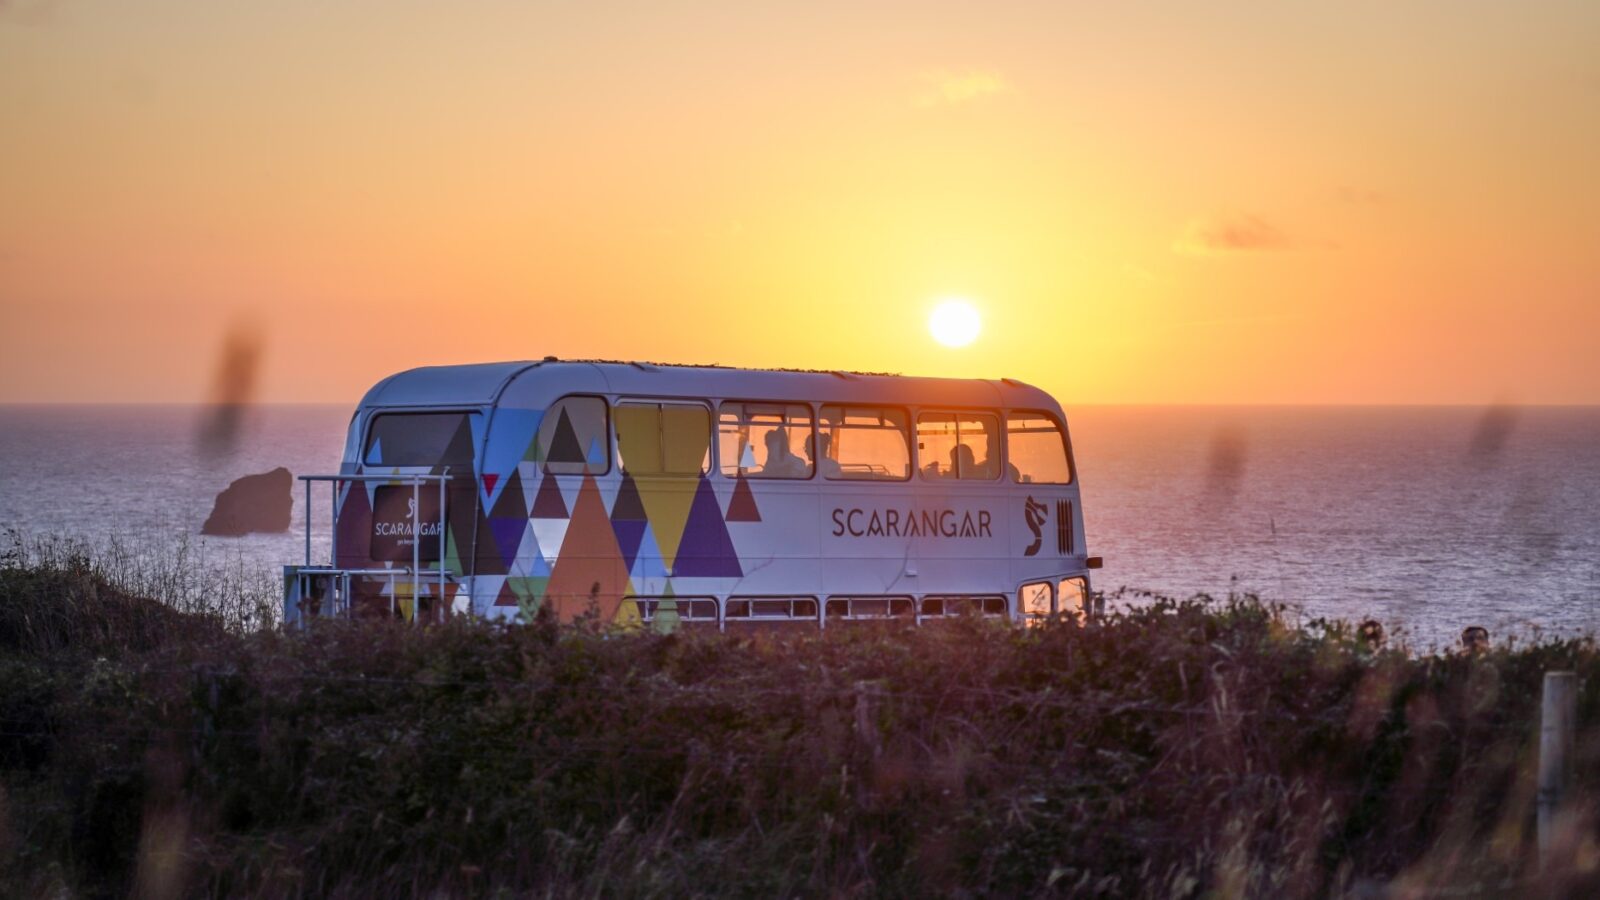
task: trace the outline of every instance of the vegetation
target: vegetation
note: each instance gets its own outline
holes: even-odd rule
[[[1132,612],[1020,631],[974,620],[911,631],[837,630],[826,639],[620,634],[589,625],[495,627],[464,622],[426,629],[331,623],[294,635],[169,608],[120,590],[86,558],[12,559],[0,570],[0,895],[359,896],[438,892],[450,895],[994,895],[1309,896],[1425,892],[1591,894],[1598,883],[1594,816],[1596,741],[1580,739],[1580,784],[1564,841],[1541,876],[1534,862],[1533,833],[1540,682],[1546,669],[1600,672],[1600,655],[1589,641],[1553,641],[1471,657],[1370,650],[1339,622],[1289,628],[1278,610],[1250,598],[1180,601],[1154,597]],[[1579,718],[1589,736],[1600,718],[1595,691],[1581,692]]]

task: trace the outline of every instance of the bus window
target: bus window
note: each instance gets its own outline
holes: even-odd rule
[[[375,416],[369,427],[364,463],[387,467],[429,467],[444,466],[470,470],[475,459],[469,417],[474,414],[463,412],[443,412],[439,413],[386,413]]]
[[[543,462],[545,472],[555,474],[604,474],[609,471],[609,455],[606,401],[596,397],[574,396],[563,398],[552,404],[541,421],[536,446],[537,459]]]
[[[1008,612],[1006,598],[1002,596],[986,595],[947,595],[943,596],[929,596],[922,601],[922,619],[931,619],[978,615],[985,616],[1005,616]]]
[[[926,413],[919,416],[917,434],[919,458],[924,478],[939,480],[947,479],[992,480],[998,476],[999,456],[998,424],[996,415],[977,413]]]
[[[913,614],[913,602],[910,596],[867,596],[839,597],[828,598],[825,608],[827,618],[862,619],[911,618]]]
[[[901,409],[826,405],[821,408],[819,425],[817,467],[825,477],[837,480],[907,480],[910,468],[907,416]]]
[[[812,418],[810,409],[803,405],[787,404],[723,403],[719,415],[719,455],[721,472],[728,477],[810,479],[813,470],[812,453]]]
[[[629,597],[623,602],[634,602],[643,622],[651,623],[670,618],[682,622],[717,622],[716,600],[709,597],[669,597]]]
[[[614,412],[619,460],[625,473],[636,476],[668,475],[673,476],[699,475],[710,470],[710,414],[704,406],[696,404],[631,403],[618,403]]]
[[[1025,583],[1019,591],[1019,606],[1026,617],[1046,617],[1052,614],[1052,584],[1047,581]]]
[[[1060,429],[1053,419],[1040,413],[1026,412],[1014,412],[1007,415],[1009,470],[1013,481],[1020,483],[1063,484],[1072,482],[1072,474],[1065,447],[1065,439]]]
[[[726,605],[725,619],[730,621],[739,620],[799,620],[815,622],[817,618],[817,607],[815,597],[764,597],[742,598],[735,597],[729,600]]]
[[[1061,612],[1070,612],[1087,614],[1090,610],[1088,602],[1088,594],[1086,580],[1081,577],[1073,577],[1059,580],[1057,609]]]

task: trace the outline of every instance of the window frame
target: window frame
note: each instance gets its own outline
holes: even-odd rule
[[[730,595],[721,601],[721,615],[723,623],[808,623],[813,626],[819,626],[822,616],[823,606],[816,595],[796,594],[746,595]],[[754,602],[788,601],[791,612],[789,616],[755,615]],[[808,617],[794,616],[793,611],[796,602],[810,602],[813,606],[813,613]],[[729,614],[729,608],[736,602],[746,602],[752,604],[747,615],[734,616]]]
[[[1068,469],[1068,479],[1063,482],[1020,481],[1020,468],[1017,480],[1005,478],[1007,484],[1022,485],[1040,485],[1056,487],[1072,486],[1076,484],[1077,469],[1069,432],[1063,418],[1048,410],[1033,408],[1005,408],[1002,412],[1002,421],[1004,426],[1005,461],[1008,469],[1012,463],[1010,445],[1010,416],[1015,415],[1034,415],[1044,418],[1053,424],[1062,443],[1062,447]]]
[[[731,404],[744,406],[753,405],[767,405],[789,407],[802,407],[807,409],[810,418],[809,435],[813,456],[810,462],[809,472],[804,478],[788,477],[753,476],[756,480],[768,482],[809,482],[819,479],[819,467],[815,458],[818,433],[818,404],[811,401],[793,400],[774,400],[731,398],[720,398],[706,401],[715,405],[712,414],[713,463],[712,467],[717,476],[733,482],[742,477],[748,478],[752,476],[742,475],[728,475],[723,471],[720,444],[722,407]]]
[[[991,484],[1005,480],[1006,467],[1009,462],[1009,450],[1003,433],[1008,411],[997,408],[918,407],[915,412],[913,423],[913,443],[916,454],[913,467],[917,474],[917,480],[932,484],[945,485],[956,483]],[[956,417],[957,445],[960,443],[960,417],[988,415],[994,418],[997,430],[996,451],[999,457],[996,474],[987,479],[979,478],[933,478],[925,475],[921,455],[921,449],[918,445],[916,428],[920,423],[922,415],[948,415]]]
[[[612,417],[612,404],[609,398],[604,395],[591,393],[570,393],[556,398],[546,405],[544,415],[535,429],[534,440],[538,440],[544,426],[544,420],[557,405],[571,399],[592,399],[600,401],[603,408],[604,420],[602,431],[607,445],[604,449],[605,467],[599,471],[590,471],[587,462],[583,473],[550,472],[548,459],[538,462],[540,475],[554,475],[560,477],[581,477],[585,476],[600,477],[610,474],[613,469],[614,441]]]
[[[946,594],[927,594],[918,599],[916,608],[918,621],[931,620],[935,621],[958,618],[970,614],[964,612],[950,613],[948,604],[952,601],[968,601],[977,604],[977,618],[1011,618],[1011,610],[1010,599],[1004,594],[996,593]],[[988,612],[984,610],[985,603],[991,601],[999,601],[1004,608],[1003,612]],[[933,614],[926,613],[926,606],[931,601],[939,601],[941,605],[941,612]]]
[[[608,413],[610,419],[608,437],[612,440],[615,466],[618,471],[632,478],[687,480],[693,478],[710,477],[720,469],[717,448],[717,411],[714,404],[720,401],[708,398],[619,395],[609,404]],[[709,444],[706,454],[706,467],[695,473],[681,473],[661,471],[644,474],[628,472],[622,456],[621,443],[615,430],[616,416],[611,414],[616,408],[629,404],[661,407],[672,406],[690,406],[703,408],[707,414]],[[658,445],[661,455],[660,463],[665,463],[666,445],[661,424],[665,418],[658,415]]]
[[[823,476],[820,472],[820,450],[817,459],[813,460],[813,467],[821,481],[839,483],[904,483],[912,481],[918,464],[914,435],[915,418],[911,407],[895,404],[883,404],[866,402],[814,401],[813,437],[820,444],[822,416],[822,410],[829,407],[837,407],[847,412],[852,409],[895,410],[905,414],[906,428],[901,432],[904,440],[907,460],[907,472],[904,477],[892,478],[856,478]]]
[[[721,620],[721,607],[715,595],[697,595],[691,594],[682,596],[644,595],[624,595],[623,602],[634,602],[642,623],[648,624],[654,622],[656,610],[660,603],[669,600],[680,603],[710,602],[714,614],[710,617],[684,617],[681,611],[677,612],[681,623],[719,624]],[[652,604],[647,615],[645,603]]]
[[[829,595],[824,601],[823,616],[825,620],[843,622],[855,621],[862,622],[894,622],[899,621],[914,623],[918,617],[919,604],[912,594],[871,595],[862,594]],[[854,608],[857,601],[883,601],[888,611],[882,614],[857,613]],[[840,615],[831,614],[826,607],[836,603],[845,603],[845,612]],[[895,601],[903,601],[906,606],[906,612],[898,615],[894,612]]]

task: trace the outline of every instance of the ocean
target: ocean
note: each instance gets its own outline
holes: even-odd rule
[[[1250,592],[1288,604],[1298,617],[1378,618],[1420,646],[1450,643],[1467,624],[1484,624],[1495,636],[1589,632],[1600,624],[1600,407],[1171,407],[1087,406],[1067,410],[1083,497],[1089,551],[1105,558],[1095,585],[1181,595]],[[56,534],[158,547],[186,537],[200,552],[200,565],[243,564],[269,574],[304,557],[304,495],[297,484],[294,525],[288,534],[225,538],[197,537],[216,493],[237,477],[284,465],[297,475],[337,471],[350,406],[261,406],[248,411],[229,450],[203,449],[204,409],[184,406],[0,406],[0,524],[28,535]],[[313,559],[326,560],[328,487],[313,493]]]

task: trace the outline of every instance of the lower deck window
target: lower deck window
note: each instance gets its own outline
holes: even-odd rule
[[[763,597],[759,598],[732,598],[727,602],[725,618],[729,620],[771,620],[804,619],[815,620],[817,616],[817,601],[811,597]]]
[[[914,609],[914,604],[912,598],[904,596],[894,597],[830,597],[826,604],[826,613],[829,618],[860,619],[912,618]]]
[[[1006,597],[990,595],[955,595],[953,596],[929,596],[922,601],[922,617],[927,618],[953,617],[966,615],[1003,616],[1008,614]]]
[[[644,622],[651,622],[664,615],[675,615],[679,621],[704,621],[715,622],[717,618],[717,609],[715,600],[711,598],[693,597],[632,597]]]

